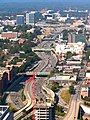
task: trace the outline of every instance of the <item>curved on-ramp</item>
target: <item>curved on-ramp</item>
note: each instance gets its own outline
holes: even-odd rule
[[[30,92],[26,89],[29,87],[27,87],[29,84],[30,90],[32,90],[32,86],[34,82],[35,81],[31,81],[29,82],[31,83],[27,82],[24,90],[24,94],[26,97],[27,102],[26,106],[25,106],[14,114],[14,119],[19,118],[20,113],[24,112],[22,111],[24,110],[28,111],[29,110],[34,106],[36,101],[34,100],[32,100],[32,95],[28,93]],[[31,92],[32,94],[32,91]]]
[[[55,95],[53,91],[48,88],[44,85],[42,87],[43,91],[44,89],[47,93],[46,97],[47,95],[47,98],[52,99],[50,100],[54,102]]]

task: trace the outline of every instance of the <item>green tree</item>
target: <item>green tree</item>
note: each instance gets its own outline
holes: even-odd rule
[[[66,59],[68,59],[72,57],[74,55],[70,52],[67,52],[66,57]]]
[[[27,39],[31,41],[33,40],[35,36],[34,33],[29,33],[23,32],[25,33],[22,33],[20,37],[23,38]]]
[[[22,48],[22,51],[26,52],[25,53],[25,54],[33,52],[32,51],[32,50],[29,44],[24,44]]]
[[[75,90],[74,91],[74,86],[72,85],[70,86],[69,87],[69,92],[70,94],[74,94]]]
[[[20,50],[20,46],[18,45],[13,45],[15,46],[11,46],[10,51],[11,54],[14,54],[19,52]]]
[[[64,116],[65,114],[63,110],[63,107],[58,105],[57,104],[55,108],[56,110],[56,114],[59,116]]]
[[[23,33],[27,31],[27,30],[32,28],[32,26],[28,25],[19,25],[15,27],[17,28],[12,31],[21,32]]]
[[[3,32],[4,31],[5,32],[9,31],[13,31],[13,28],[15,27],[8,25],[4,26]]]
[[[55,92],[57,92],[59,89],[59,83],[55,83],[57,82],[53,83],[51,89]]]

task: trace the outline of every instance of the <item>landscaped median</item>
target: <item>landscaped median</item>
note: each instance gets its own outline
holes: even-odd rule
[[[65,103],[69,104],[71,98],[71,94],[70,94],[68,89],[64,90],[62,90],[60,94],[60,95],[64,102],[67,102]]]

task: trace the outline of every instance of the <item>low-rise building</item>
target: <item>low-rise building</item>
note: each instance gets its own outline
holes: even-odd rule
[[[83,86],[81,89],[81,95],[83,98],[86,97],[90,97],[90,87],[86,86]]]
[[[73,73],[73,69],[67,68],[66,67],[63,71],[63,74],[72,75]]]
[[[20,39],[22,38],[18,39],[18,43],[20,44],[24,44],[26,40],[24,39]]]
[[[2,20],[2,22],[1,20],[2,24],[7,26],[7,25],[11,26],[15,26],[16,22],[16,20]]]
[[[77,78],[77,75],[61,75],[63,76],[58,76],[52,77],[48,80],[51,82],[54,82],[52,81],[57,82],[63,85],[64,84],[69,84],[73,82],[76,82]]]
[[[1,38],[4,39],[16,39],[18,37],[18,33],[16,32],[9,31],[7,32],[2,32],[1,34]]]
[[[87,72],[90,71],[90,62],[87,62],[87,67],[86,65],[87,68]]]
[[[89,90],[90,88],[86,86],[84,87],[82,87],[81,90],[81,95],[84,99],[84,97],[88,97],[89,95]]]
[[[63,55],[64,57],[67,52],[75,53],[75,54],[80,56],[78,57],[82,57],[84,51],[85,43],[79,42],[75,43],[66,43],[68,44],[62,43],[63,44],[59,43],[61,44],[57,43],[56,42],[55,52],[58,56]]]
[[[38,104],[34,107],[35,111],[35,120],[55,120],[55,111],[54,106],[48,106],[44,103],[45,104],[40,103],[42,104]]]
[[[83,111],[83,117],[82,115],[83,120],[90,120],[90,107],[88,106],[86,106],[82,104],[81,103],[81,107]]]
[[[77,61],[71,60],[67,60],[66,63],[68,65],[80,65],[81,63],[81,61],[79,59],[78,61],[76,60]]]
[[[90,80],[90,72],[86,72],[86,80]]]
[[[82,20],[76,20],[74,21],[72,26],[75,27],[77,27],[83,25],[84,27],[84,24]]]

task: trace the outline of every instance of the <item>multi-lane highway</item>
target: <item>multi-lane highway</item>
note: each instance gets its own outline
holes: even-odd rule
[[[42,87],[44,84],[46,79],[44,78],[37,78],[36,81],[33,77],[33,80],[30,80],[27,82],[26,83],[24,91],[25,97],[26,95],[27,105],[19,111],[14,115],[16,120],[18,118],[19,118],[21,114],[24,109],[27,111],[31,109],[36,103],[36,97],[39,101],[42,97],[44,101],[46,97],[42,91]],[[48,71],[50,72],[55,66],[57,62],[57,58],[56,58],[55,54],[51,53],[53,54],[49,54],[45,52],[37,52],[37,54],[41,59],[41,60],[38,65],[33,71],[34,74],[41,71]],[[50,46],[52,43],[53,42],[46,41],[42,42],[42,43],[38,45],[38,47],[42,47],[43,49],[43,47],[48,48],[50,48]],[[49,90],[48,88],[47,92]]]
[[[55,54],[53,52],[52,54],[52,50],[51,52],[46,53],[48,52],[36,52],[36,53],[41,59],[41,60],[38,65],[33,71],[34,73],[37,72],[43,71],[44,72],[50,72],[55,66],[57,62],[57,58]],[[41,49],[39,48],[43,49],[42,48],[46,49],[50,48],[51,44],[56,42],[54,41],[44,41],[38,45],[37,48]]]
[[[34,94],[33,87],[34,83],[33,78],[32,78],[28,79],[28,80],[25,86],[24,93],[26,97],[27,104],[22,108],[14,114],[14,120],[16,120],[20,118],[22,115],[23,117],[23,110],[26,110],[27,111],[33,107],[33,105],[35,105],[36,100],[34,98]],[[33,102],[32,100],[33,98]]]
[[[49,54],[45,52],[36,52],[38,56],[42,59],[39,64],[33,71],[34,74],[38,72],[42,72],[40,71],[47,72],[48,71],[49,72],[54,68],[57,62],[57,58],[56,57],[53,53],[51,54]],[[36,96],[38,99],[42,97],[43,99],[45,97],[42,92],[41,90],[45,80],[47,79],[44,78],[37,78],[35,81],[35,92]],[[42,47],[42,49],[45,45],[46,48],[50,48],[50,45],[53,43],[49,41],[44,42],[46,41],[42,42],[42,43],[38,45],[38,47]],[[27,89],[29,90],[27,90],[30,95],[31,93],[32,92],[28,89],[30,89],[30,85]]]
[[[39,100],[43,98],[43,100],[45,100],[47,96],[43,91],[42,93],[42,86],[43,88],[44,90],[44,84],[46,79],[44,78],[37,78],[32,80],[28,82],[26,82],[26,83],[24,91],[24,93],[26,97],[27,101],[27,105],[23,108],[21,109],[23,110],[25,109],[27,111],[33,107],[36,103],[36,97]],[[34,75],[35,74],[38,72],[49,72],[55,67],[57,62],[57,58],[55,54],[51,51],[52,52],[48,52],[42,51],[44,52],[36,52],[36,53],[41,59],[38,64],[36,68],[32,71]],[[79,87],[78,85],[77,90],[75,95],[73,95],[68,111],[68,112],[65,117],[64,120],[77,120],[79,106],[80,102],[80,98],[78,97],[80,97],[79,93],[80,85]],[[45,42],[45,40],[40,43],[36,48],[39,49],[49,49],[51,48],[51,44],[56,42],[49,39],[51,38],[48,39],[48,37]],[[59,25],[57,25],[57,28],[54,32],[54,35],[52,39],[55,39],[59,33],[60,34],[64,29],[71,29],[70,27],[66,26],[59,27]],[[45,87],[45,89],[50,92],[52,92],[47,88]],[[60,101],[64,105],[66,104],[62,101]],[[17,113],[19,113],[23,112],[21,111],[19,112]],[[72,29],[76,29],[78,28],[74,28]],[[55,27],[56,27],[56,26],[52,26]]]
[[[37,55],[42,59],[39,63],[37,67],[33,70],[34,74],[36,72],[39,72],[43,70],[48,64],[48,56],[43,52],[36,52]]]

